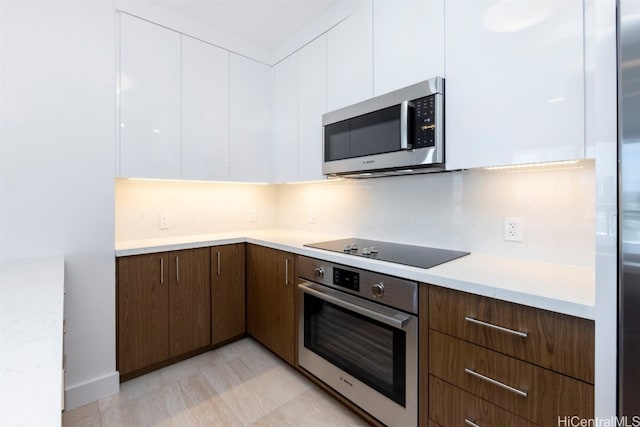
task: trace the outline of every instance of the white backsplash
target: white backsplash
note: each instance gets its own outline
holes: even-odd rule
[[[447,248],[497,255],[593,267],[595,258],[595,169],[592,160],[568,166],[519,170],[478,170],[365,180],[344,180],[305,184],[261,185],[155,182],[118,180],[116,184],[116,240],[123,240],[276,227]],[[505,217],[517,217],[522,219],[523,242],[508,242],[503,240],[503,222]],[[159,230],[159,216],[163,211],[170,213],[171,227],[167,230]],[[257,209],[257,222],[249,223],[248,217],[250,209]],[[310,223],[310,211],[315,211],[316,223]]]
[[[244,230],[272,228],[277,227],[277,194],[278,188],[274,186],[255,184],[249,184],[137,180],[117,179],[115,187],[116,200],[115,225],[116,241],[120,241]],[[169,214],[169,229],[159,229],[161,213]],[[250,213],[255,209],[255,222],[250,222]]]
[[[586,266],[593,266],[595,257],[594,194],[594,165],[591,160],[561,168],[518,170],[475,170],[414,176],[361,180],[348,180],[316,184],[284,185],[279,189],[279,227],[399,242],[513,257]],[[523,242],[508,242],[503,239],[504,217],[518,217],[522,219]],[[316,210],[317,224],[309,224],[309,210]]]

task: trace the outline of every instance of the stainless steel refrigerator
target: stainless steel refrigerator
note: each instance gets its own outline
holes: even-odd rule
[[[640,415],[640,0],[617,0],[618,10],[617,40],[618,48],[618,144],[619,204],[618,209],[620,221],[619,226],[618,353],[618,415],[630,417]]]

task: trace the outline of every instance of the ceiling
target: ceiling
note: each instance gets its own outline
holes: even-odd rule
[[[191,19],[197,20],[224,31],[263,48],[273,50],[280,46],[283,42],[300,31],[317,17],[336,5],[341,0],[153,0],[153,2]]]

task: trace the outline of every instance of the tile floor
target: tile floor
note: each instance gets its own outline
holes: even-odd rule
[[[366,426],[367,424],[263,347],[249,337],[231,344],[123,383],[118,394],[64,413],[62,417],[63,427],[160,426],[188,427],[193,426],[277,426],[308,427],[331,426]]]

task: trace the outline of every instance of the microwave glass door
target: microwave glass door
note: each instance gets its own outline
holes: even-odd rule
[[[401,111],[400,104],[380,110],[325,126],[325,161],[331,161],[391,152],[400,150],[400,129]]]
[[[304,294],[304,346],[354,377],[403,406],[406,402],[406,332],[337,306],[308,294]]]

